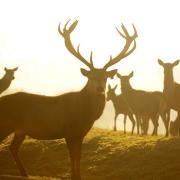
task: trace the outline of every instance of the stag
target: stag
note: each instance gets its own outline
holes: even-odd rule
[[[5,67],[4,70],[5,70],[5,74],[1,80],[0,78],[0,94],[6,90],[10,85],[13,79],[14,79],[14,75],[15,71],[19,68],[17,67],[13,69],[9,69]]]
[[[93,125],[94,121],[100,117],[103,111],[105,104],[105,86],[108,77],[113,78],[117,71],[116,69],[109,71],[107,69],[120,61],[129,55],[135,50],[137,33],[134,25],[134,33],[131,37],[126,29],[122,24],[123,33],[119,32],[126,41],[125,45],[118,55],[113,58],[111,57],[109,61],[100,69],[94,67],[92,57],[92,51],[90,57],[90,62],[83,57],[79,50],[79,45],[77,49],[72,44],[70,36],[74,30],[78,23],[77,19],[67,28],[69,21],[67,22],[62,30],[59,23],[58,29],[59,33],[63,38],[65,45],[68,51],[89,68],[89,71],[81,68],[81,72],[88,80],[83,89],[77,92],[71,92],[56,96],[47,96],[20,92],[0,98],[0,114],[1,118],[0,125],[0,140],[2,140],[11,133],[14,133],[14,138],[10,146],[10,150],[19,169],[22,176],[27,176],[25,169],[19,157],[18,152],[19,148],[23,141],[26,135],[36,139],[47,140],[65,138],[71,161],[71,176],[72,180],[81,180],[80,172],[80,168],[81,146],[84,138]]]
[[[166,137],[168,134],[167,120],[167,116],[168,110],[167,105],[163,97],[162,93],[157,91],[151,92],[144,91],[142,90],[138,90],[133,88],[130,83],[130,79],[133,75],[133,73],[132,71],[129,75],[125,76],[123,76],[118,73],[117,74],[118,78],[120,78],[121,84],[121,91],[132,110],[136,117],[137,123],[137,131],[139,135],[139,130],[140,126],[143,122],[140,120],[149,118],[151,119],[154,126],[154,129],[152,135],[157,135],[158,121],[159,114],[161,116],[163,121],[165,125],[166,131]]]
[[[117,85],[113,88],[112,89],[110,85],[108,85],[108,90],[106,99],[108,100],[106,101],[110,101],[111,100],[114,106],[115,111],[114,124],[114,131],[118,130],[117,129],[116,126],[116,122],[118,115],[123,114],[124,116],[124,133],[126,133],[126,124],[127,116],[128,116],[132,123],[132,129],[131,134],[133,134],[135,125],[135,122],[132,111],[128,104],[125,100],[122,94],[118,95],[116,95],[115,91],[117,87]]]
[[[164,63],[162,60],[158,59],[158,63],[164,68],[164,85],[163,94],[168,105],[169,109],[173,109],[177,111],[178,111],[178,116],[176,120],[177,121],[179,121],[179,123],[174,123],[179,126],[178,129],[178,133],[180,137],[180,114],[179,116],[180,110],[180,84],[179,84],[174,81],[173,72],[173,68],[177,66],[178,65],[180,60],[177,60],[172,63]],[[168,123],[169,125],[170,118],[169,116],[168,119]],[[172,126],[173,123],[171,123],[170,126]],[[172,127],[170,127],[171,130]]]

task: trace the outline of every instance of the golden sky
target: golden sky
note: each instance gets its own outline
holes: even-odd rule
[[[137,40],[137,49],[128,57],[113,67],[118,68],[119,72],[123,74],[130,73],[133,69],[134,73],[132,83],[135,88],[149,90],[162,90],[163,84],[163,73],[162,68],[157,64],[157,59],[161,58],[166,61],[173,61],[180,58],[180,33],[179,10],[179,4],[178,0],[169,1],[158,0],[144,1],[140,0],[138,1],[128,0],[124,1],[118,0],[106,0],[102,1],[90,0],[68,0],[64,1],[58,0],[0,0],[0,75],[3,76],[4,72],[4,67],[13,67],[18,66],[19,68],[16,74],[16,78],[12,84],[10,90],[13,91],[21,90],[36,93],[52,95],[72,90],[79,90],[86,84],[86,78],[81,75],[79,70],[83,65],[67,51],[63,43],[63,39],[58,33],[57,28],[60,21],[64,25],[69,18],[73,21],[77,19],[80,21],[72,34],[72,40],[75,45],[81,44],[80,49],[82,54],[88,58],[92,49],[94,53],[94,64],[98,67],[102,67],[109,58],[110,54],[115,55],[123,48],[124,41],[116,31],[115,26],[120,27],[121,23],[125,24],[130,33],[133,33],[132,22],[135,25],[139,36]],[[180,65],[174,72],[176,81],[180,81]]]

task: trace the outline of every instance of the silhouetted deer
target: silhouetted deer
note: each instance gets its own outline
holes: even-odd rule
[[[177,122],[178,120],[180,121],[180,115],[179,116],[180,108],[180,84],[179,84],[174,81],[173,72],[173,68],[179,64],[179,60],[177,60],[172,63],[164,63],[162,60],[158,59],[158,63],[164,68],[164,85],[163,94],[168,104],[169,108],[171,108],[177,111],[178,111],[178,115]],[[178,132],[180,136],[180,127],[179,125]],[[169,125],[170,118],[169,116],[168,119],[168,123]],[[175,125],[179,124],[180,125],[180,122],[179,123],[175,123],[177,124]]]
[[[9,69],[5,67],[4,70],[5,70],[5,74],[1,80],[0,78],[0,93],[1,93],[7,89],[10,85],[12,81],[14,78],[14,73],[18,68],[17,67],[13,69]]]
[[[142,123],[141,120],[146,117],[147,118],[151,118],[152,122],[153,122],[154,128],[152,135],[157,135],[158,122],[158,118],[160,114],[165,125],[166,131],[166,135],[168,135],[168,130],[166,125],[167,123],[166,122],[168,110],[167,105],[165,101],[161,92],[156,92],[158,91],[152,92],[148,92],[146,91],[133,89],[133,88],[130,84],[130,79],[133,75],[133,72],[132,72],[127,76],[123,76],[118,73],[117,72],[117,76],[120,78],[121,84],[121,91],[124,96],[124,97],[131,108],[136,117],[137,123],[137,131],[139,135],[139,127],[141,124]]]
[[[117,85],[113,88],[112,89],[110,85],[108,85],[107,100],[107,101],[111,100],[113,103],[114,109],[115,109],[114,126],[114,131],[116,131],[117,130],[116,125],[116,121],[119,114],[123,114],[124,116],[124,133],[126,133],[126,121],[128,115],[130,120],[131,120],[132,124],[132,129],[131,134],[133,134],[135,125],[135,122],[132,111],[125,100],[122,94],[118,95],[116,95],[115,91],[117,87]]]
[[[106,71],[107,69],[129,55],[135,50],[137,33],[134,25],[134,35],[130,36],[124,26],[122,25],[124,35],[120,33],[126,41],[126,43],[123,49],[116,57],[112,58],[105,64],[103,68],[98,69],[93,66],[92,55],[91,51],[90,63],[79,53],[79,45],[76,51],[71,41],[70,36],[79,21],[75,20],[67,29],[68,21],[62,31],[59,24],[58,30],[60,34],[64,39],[65,45],[69,52],[73,54],[78,59],[90,69],[89,71],[81,68],[81,73],[88,78],[88,81],[83,89],[77,92],[71,92],[58,96],[45,96],[20,92],[0,98],[0,114],[1,118],[0,125],[0,139],[2,140],[11,133],[14,132],[15,136],[10,146],[10,150],[16,162],[22,176],[27,176],[27,174],[22,163],[19,158],[18,154],[18,150],[26,135],[29,135],[30,137],[42,140],[47,140],[63,138],[65,139],[69,152],[71,161],[72,175],[71,174],[72,180],[81,180],[80,171],[80,165],[81,147],[84,136],[86,135],[93,125],[94,121],[100,117],[103,111],[105,104],[105,86],[108,77],[112,78],[116,74],[117,70]],[[130,46],[133,42],[133,46],[130,50]]]

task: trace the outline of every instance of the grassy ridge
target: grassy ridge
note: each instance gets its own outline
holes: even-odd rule
[[[169,179],[176,180],[180,179],[180,138],[165,138],[162,136],[155,137],[145,136],[146,137],[125,135],[120,132],[113,132],[109,130],[96,129],[92,129],[85,139],[82,150],[81,171],[83,179],[88,180],[160,180]],[[65,144],[63,140],[45,141],[39,141],[27,138],[20,150],[20,155],[29,174],[33,176],[43,176],[60,178],[64,179],[68,179],[70,166],[68,152]],[[5,174],[18,175],[18,171],[8,150],[8,148],[11,138],[11,136],[0,145],[0,175]]]

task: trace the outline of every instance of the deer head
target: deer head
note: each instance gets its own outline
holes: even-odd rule
[[[129,88],[130,84],[129,80],[130,82],[130,78],[132,78],[134,73],[133,74],[133,70],[129,75],[123,76],[121,74],[117,73],[117,77],[120,79],[121,83],[121,88],[125,88],[123,87],[127,88],[125,87]]]
[[[116,28],[118,32],[126,41],[124,47],[117,56],[114,57],[110,56],[110,60],[105,64],[103,68],[96,68],[94,67],[92,57],[93,53],[91,51],[90,58],[90,62],[87,61],[81,54],[79,49],[80,45],[78,45],[77,49],[75,49],[71,41],[70,35],[78,24],[78,21],[76,20],[67,28],[69,21],[64,26],[63,30],[61,30],[60,25],[59,23],[58,30],[60,34],[64,39],[65,45],[69,52],[72,54],[89,68],[89,70],[86,70],[81,68],[81,73],[88,78],[89,89],[90,88],[92,92],[95,92],[104,93],[105,91],[106,82],[108,77],[113,78],[113,76],[117,73],[117,69],[109,71],[107,71],[107,69],[129,55],[134,51],[136,47],[136,43],[137,33],[135,28],[133,25],[134,31],[134,33],[131,37],[123,24],[122,25],[123,33],[122,33]],[[130,50],[130,46],[133,42],[133,46]]]
[[[5,67],[4,70],[5,70],[5,74],[4,78],[7,80],[11,80],[10,81],[14,79],[14,73],[18,68],[18,67],[11,69],[9,69]]]
[[[175,85],[173,73],[173,68],[179,64],[179,60],[177,60],[172,63],[164,63],[162,60],[158,59],[158,63],[163,67],[164,71],[164,85],[163,92],[167,102],[168,102],[169,105],[173,105],[175,103],[174,99],[175,91]]]
[[[178,65],[180,60],[177,60],[172,63],[164,63],[162,60],[158,59],[158,61],[159,65],[163,66],[164,70],[164,74],[168,74],[166,75],[171,74],[173,73],[173,68]]]
[[[107,98],[107,101],[111,100],[115,95],[116,97],[115,91],[117,87],[117,86],[116,84],[114,88],[112,88],[109,84],[108,86],[108,90],[106,100]]]

